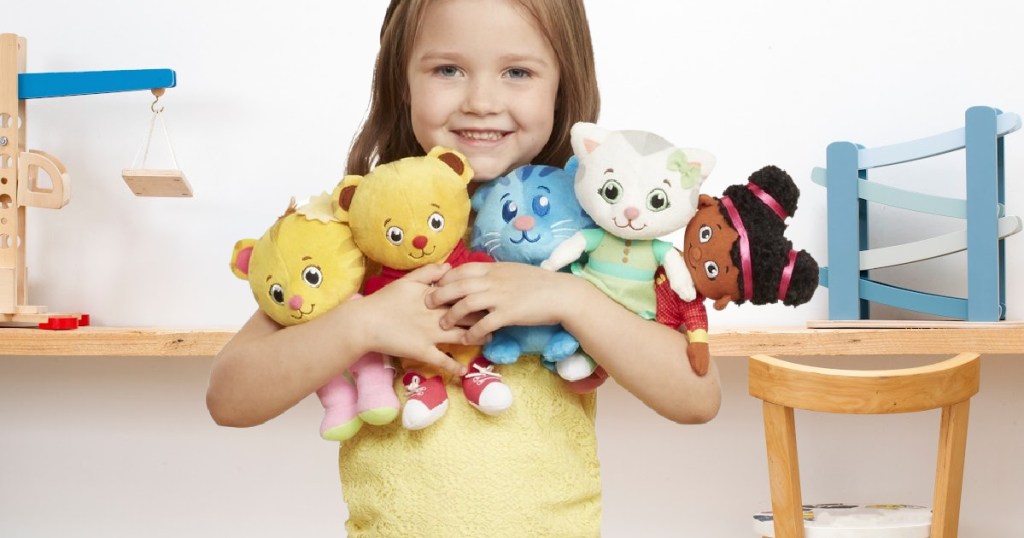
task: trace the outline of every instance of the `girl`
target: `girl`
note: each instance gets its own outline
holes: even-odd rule
[[[214,362],[207,399],[211,415],[220,425],[253,426],[281,414],[370,350],[421,360],[462,376],[462,367],[435,348],[439,343],[484,343],[492,331],[507,325],[562,324],[615,380],[660,414],[679,423],[703,423],[716,416],[720,399],[717,371],[698,378],[687,365],[685,335],[627,311],[583,279],[517,263],[469,263],[455,268],[430,266],[419,269],[370,296],[344,304],[306,324],[282,329],[258,311],[223,349]],[[582,0],[392,0],[383,23],[369,116],[352,149],[346,171],[363,175],[375,164],[423,153],[434,145],[450,146],[468,156],[479,182],[490,180],[517,166],[531,162],[558,165],[570,155],[568,130],[575,121],[596,121],[598,100],[591,42]],[[600,482],[594,426],[594,395],[576,395],[535,361],[525,360],[502,371],[516,391],[514,406],[497,418],[483,415],[456,401],[445,418],[427,430],[407,431],[399,425],[364,430],[341,447],[339,459],[343,492],[351,515],[346,525],[350,536],[598,536],[600,531]]]

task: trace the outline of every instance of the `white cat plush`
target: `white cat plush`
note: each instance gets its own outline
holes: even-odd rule
[[[553,271],[572,263],[573,272],[589,280],[618,302],[645,318],[654,319],[656,309],[654,276],[658,267],[663,265],[673,290],[686,302],[697,297],[693,282],[680,254],[669,242],[658,239],[672,232],[683,229],[696,212],[700,186],[716,164],[714,156],[703,150],[677,147],[658,135],[642,131],[610,131],[591,123],[580,122],[571,128],[571,144],[579,162],[574,184],[575,193],[582,207],[601,229],[583,230],[563,242],[540,266]],[[577,261],[584,253],[588,254],[585,265]]]

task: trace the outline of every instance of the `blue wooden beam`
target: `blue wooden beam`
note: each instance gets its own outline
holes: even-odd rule
[[[176,86],[176,73],[170,69],[146,69],[138,70],[37,73],[22,73],[18,75],[18,99],[44,98],[146,90],[158,88],[170,88]]]

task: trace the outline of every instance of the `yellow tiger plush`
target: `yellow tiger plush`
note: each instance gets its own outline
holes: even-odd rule
[[[356,297],[365,272],[365,259],[353,241],[350,228],[334,217],[330,195],[324,193],[298,209],[293,200],[285,213],[258,239],[242,239],[235,244],[230,267],[236,276],[248,281],[260,309],[273,320],[284,326],[306,322],[324,313],[343,301]],[[325,440],[341,441],[351,438],[365,423],[380,425],[391,422],[398,415],[399,403],[393,388],[394,371],[388,360],[380,353],[368,353],[351,366],[346,374],[339,375],[316,392],[326,411],[319,431]]]
[[[333,195],[337,216],[351,227],[355,243],[369,259],[382,265],[380,274],[369,278],[364,285],[364,293],[369,295],[414,269],[432,263],[448,263],[454,266],[473,261],[494,261],[484,253],[469,251],[464,242],[471,208],[467,187],[474,174],[467,159],[458,151],[436,146],[425,156],[407,158],[379,165],[365,176],[349,175],[335,189]],[[402,409],[402,425],[413,430],[424,428],[435,422],[448,410],[447,379],[442,373],[410,358],[402,358],[407,399]],[[469,403],[486,414],[495,415],[505,411],[512,403],[511,391],[493,370],[493,365],[481,355],[479,346],[445,346],[439,348],[470,368],[462,380],[462,389]]]

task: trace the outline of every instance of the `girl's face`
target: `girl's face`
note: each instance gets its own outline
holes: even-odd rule
[[[517,166],[529,163],[546,145],[552,132],[555,103],[559,82],[559,63],[552,48],[533,20],[509,0],[432,0],[426,6],[407,69],[413,133],[425,151],[440,145],[458,150],[468,157],[477,181],[490,180]]]

